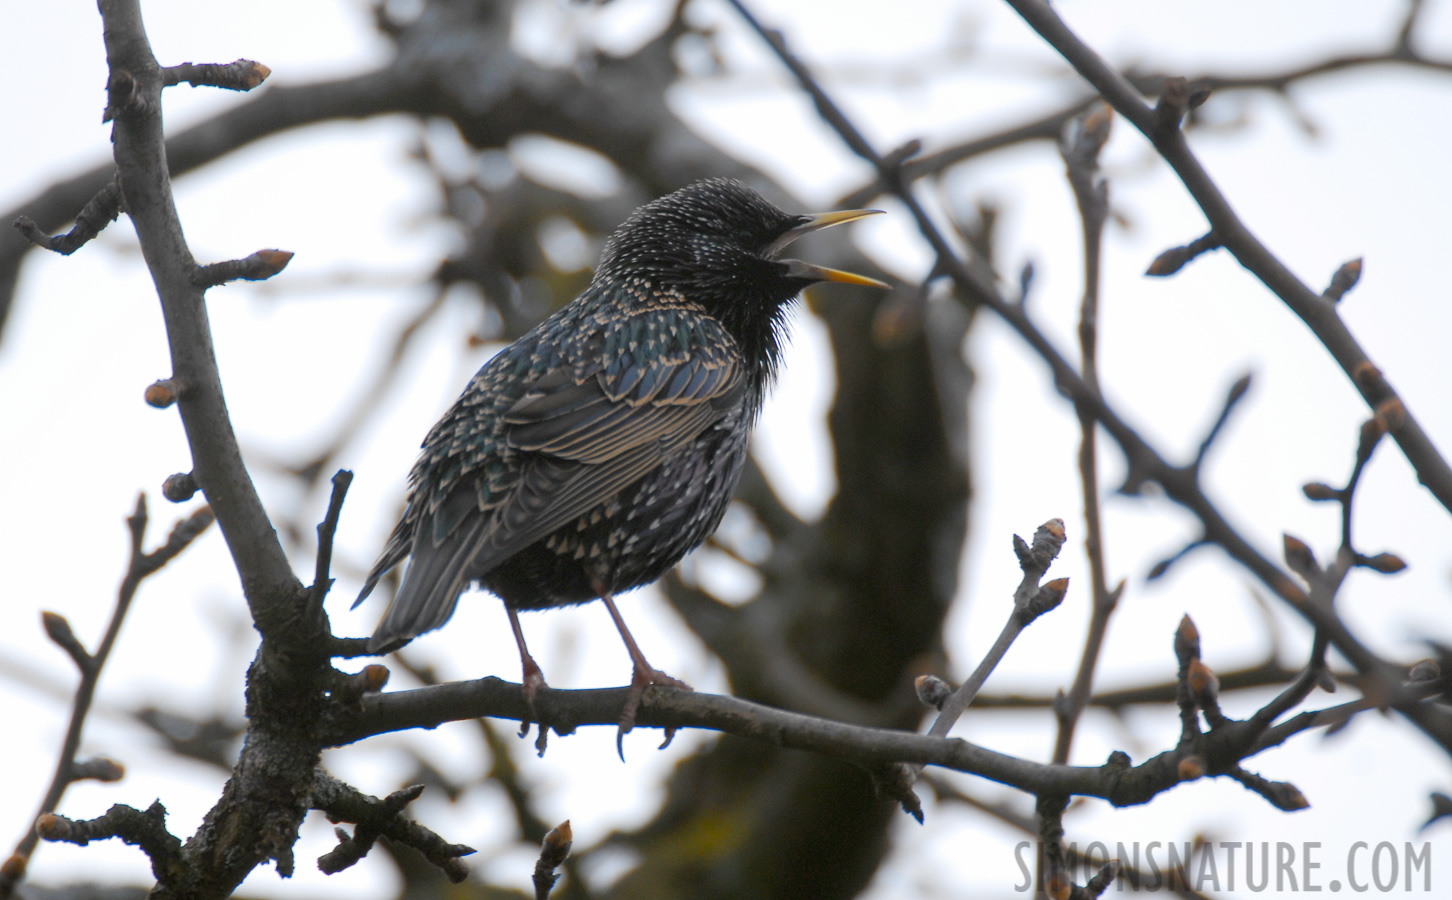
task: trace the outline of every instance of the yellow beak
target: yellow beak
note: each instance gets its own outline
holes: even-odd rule
[[[788,274],[794,277],[819,281],[824,281],[873,287],[890,290],[890,285],[877,279],[840,270],[820,266],[793,259],[780,261],[787,267]]]
[[[829,227],[854,221],[871,215],[882,214],[883,210],[865,209],[853,209],[805,215],[805,221],[789,230],[770,245],[763,254],[768,258],[772,258],[783,249],[802,235]],[[876,279],[852,273],[820,266],[792,259],[779,261],[786,266],[790,275],[800,278],[889,289],[890,285]]]

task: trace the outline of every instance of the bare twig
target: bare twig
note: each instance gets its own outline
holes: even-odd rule
[[[1167,127],[1164,117],[1147,105],[1133,85],[1105,62],[1067,27],[1050,5],[1042,0],[1005,0],[1009,5],[1122,115],[1151,140],[1200,207],[1221,244],[1301,318],[1341,366],[1373,409],[1389,399],[1401,399],[1385,378],[1369,383],[1356,377],[1357,370],[1371,361],[1331,304],[1301,281],[1248,229],[1200,163],[1178,127]],[[1452,512],[1452,469],[1409,410],[1393,435],[1422,482],[1447,509]]]
[[[1237,404],[1244,398],[1252,383],[1252,376],[1248,373],[1233,383],[1227,393],[1226,399],[1216,420],[1201,442],[1191,467],[1196,471],[1200,470],[1216,439],[1222,432]]]
[[[175,383],[186,386],[175,398],[192,457],[192,471],[174,486],[205,491],[228,546],[254,624],[264,641],[249,671],[247,697],[248,734],[225,790],[167,874],[178,895],[226,896],[259,864],[270,859],[285,878],[294,871],[293,845],[314,785],[320,753],[315,733],[335,687],[348,687],[329,666],[318,628],[299,627],[309,596],[295,575],[243,462],[225,402],[204,301],[205,287],[194,278],[198,268],[184,237],[172,195],[160,100],[168,79],[152,53],[137,0],[99,0],[109,73],[105,118],[113,120],[114,156],[126,203],[162,307]],[[379,680],[365,673],[361,680],[364,687]]]
[[[942,703],[939,716],[929,730],[928,735],[939,737],[945,736],[977,695],[984,683],[1022,631],[1042,614],[1055,608],[1062,600],[1067,589],[1067,579],[1059,579],[1040,586],[1039,582],[1061,549],[1066,537],[1063,520],[1054,519],[1039,527],[1030,546],[1015,534],[1015,546],[1023,572],[1023,578],[1013,597],[1014,607],[998,638],[968,680]]]
[[[1383,704],[1376,698],[1365,696],[1355,700],[1322,709],[1304,711],[1264,730],[1256,740],[1253,749],[1255,753],[1281,744],[1292,737],[1311,729],[1328,728],[1327,734],[1333,733],[1357,715],[1365,711],[1382,708]],[[1404,693],[1414,702],[1425,702],[1445,694],[1447,688],[1445,683],[1438,682],[1410,684]]]
[[[1202,74],[1189,80],[1202,92],[1221,94],[1237,91],[1268,91],[1284,99],[1293,85],[1353,69],[1393,65],[1443,72],[1452,71],[1452,60],[1434,58],[1414,50],[1409,39],[1415,27],[1415,10],[1423,4],[1419,1],[1410,4],[1411,11],[1400,34],[1387,48],[1379,52],[1346,54],[1329,57],[1312,63],[1283,70],[1239,75]],[[1072,100],[1050,113],[987,135],[966,139],[941,149],[919,156],[904,165],[904,176],[910,182],[933,176],[958,163],[1002,149],[1033,141],[1057,139],[1068,122],[1084,113],[1098,98],[1083,97]],[[1124,73],[1129,82],[1144,95],[1161,95],[1167,77],[1164,73],[1129,70]],[[866,205],[887,187],[879,180],[875,180],[844,195],[838,202],[839,206],[858,207]]]
[[[560,825],[548,832],[543,839],[540,853],[533,875],[536,900],[547,900],[559,876],[555,872],[569,856],[572,845],[572,832],[570,821],[566,820]]]
[[[240,59],[228,64],[194,64],[186,62],[163,69],[164,85],[169,86],[186,83],[196,87],[207,86],[239,91],[249,91],[260,85],[271,73],[269,67],[251,60]]]
[[[1274,782],[1236,766],[1227,775],[1250,790],[1260,795],[1277,808],[1285,812],[1294,812],[1309,808],[1310,804],[1298,788],[1287,782]]]
[[[1102,236],[1109,210],[1107,181],[1097,178],[1099,154],[1108,138],[1113,114],[1108,105],[1097,104],[1067,128],[1059,147],[1080,214],[1083,237],[1084,282],[1079,328],[1082,374],[1087,385],[1097,391],[1099,387],[1097,367]],[[1109,589],[1105,564],[1105,542],[1100,512],[1096,421],[1091,411],[1075,406],[1080,425],[1079,473],[1085,512],[1085,548],[1091,574],[1092,610],[1078,669],[1068,695],[1062,695],[1054,708],[1058,725],[1052,762],[1067,763],[1078,719],[1088,701],[1107,626],[1123,590],[1123,582],[1113,590]]]
[[[928,733],[930,737],[945,737],[972,702],[1022,631],[1041,615],[1055,608],[1062,602],[1068,587],[1068,579],[1059,579],[1040,585],[1040,581],[1062,548],[1066,536],[1063,520],[1053,519],[1038,528],[1031,546],[1014,534],[1014,547],[1023,575],[1013,599],[1013,608],[997,639],[968,680],[955,690],[948,692],[944,681],[930,677],[920,677],[916,683],[919,699],[940,711]],[[905,811],[922,823],[923,817],[920,800],[912,789],[912,784],[924,766],[920,764],[890,766],[874,773],[879,792],[899,801]]]
[[[460,883],[468,877],[468,868],[460,859],[475,852],[472,847],[448,842],[435,833],[403,815],[405,808],[422,794],[424,786],[420,784],[397,791],[382,799],[365,794],[339,781],[320,769],[316,774],[311,802],[314,808],[324,811],[332,821],[356,823],[352,836],[340,828],[335,830],[339,845],[318,860],[319,868],[327,875],[349,868],[365,856],[379,837],[387,836],[391,841],[416,848],[453,883]]]
[[[74,820],[51,813],[40,816],[35,827],[35,833],[44,840],[68,842],[84,846],[91,841],[116,837],[141,848],[150,860],[153,873],[162,889],[170,886],[172,869],[180,855],[181,841],[167,830],[165,822],[166,810],[158,800],[144,812],[123,804],[113,805],[103,816],[89,820]]]
[[[1148,276],[1167,277],[1178,272],[1191,261],[1201,255],[1212,250],[1218,249],[1222,246],[1217,236],[1212,231],[1186,245],[1174,247],[1164,251],[1155,258],[1145,272]]]
[[[1387,693],[1389,705],[1405,715],[1445,749],[1452,753],[1452,718],[1434,714],[1400,689],[1394,668],[1364,645],[1327,604],[1307,603],[1305,594],[1288,575],[1255,549],[1204,494],[1193,466],[1172,466],[1090,387],[1033,323],[1022,305],[1006,301],[997,291],[990,272],[960,259],[902,179],[900,169],[891,169],[817,82],[807,67],[788,50],[780,34],[766,30],[738,0],[730,2],[773,49],[813,99],[821,116],[857,154],[872,164],[912,216],[937,258],[936,269],[951,278],[965,297],[994,311],[1043,358],[1060,390],[1090,411],[1125,453],[1128,471],[1123,491],[1134,494],[1148,480],[1161,484],[1166,495],[1192,512],[1204,526],[1204,540],[1219,545],[1314,626],[1361,672],[1376,681]],[[1332,305],[1311,294],[1246,230],[1188,149],[1179,128],[1166,128],[1167,121],[1200,96],[1187,90],[1182,102],[1166,104],[1160,117],[1138,97],[1130,85],[1069,32],[1048,6],[1036,0],[1008,0],[1124,116],[1151,139],[1192,191],[1226,246],[1240,249],[1236,256],[1280,296],[1313,300],[1296,308],[1353,376],[1366,397],[1395,397],[1386,383],[1334,316]],[[1452,472],[1408,414],[1395,433],[1422,480],[1452,510]]]
[[[244,258],[198,267],[193,271],[191,278],[194,284],[203,288],[217,286],[234,280],[260,281],[268,279],[282,271],[290,261],[294,254],[289,251],[273,249],[262,249]]]
[[[166,544],[147,554],[143,549],[148,514],[144,494],[138,496],[134,512],[127,520],[131,541],[130,559],[109,624],[95,654],[87,653],[63,616],[48,612],[43,615],[46,631],[71,657],[80,672],[80,680],[73,698],[71,716],[52,780],[32,821],[54,812],[69,785],[83,777],[95,777],[96,768],[80,769],[76,760],[85,723],[101,673],[115,644],[123,622],[141,582],[159,570],[180,553],[211,524],[213,518],[209,507],[202,507],[175,526]],[[31,828],[20,841],[0,872],[0,898],[9,898],[18,883],[38,842],[38,833]]]
[[[1313,688],[1319,685],[1329,690],[1335,690],[1335,681],[1329,679],[1325,659],[1327,644],[1323,637],[1318,633],[1314,639],[1309,660],[1306,667],[1298,678],[1274,699],[1259,710],[1253,717],[1269,726],[1278,717],[1303,702]]]
[[[308,608],[305,613],[305,619],[310,625],[321,627],[323,616],[323,603],[333,582],[330,572],[334,539],[344,500],[353,479],[353,472],[340,469],[332,478],[333,489],[327,511],[323,520],[317,527],[318,543],[314,580],[309,592]]]
[[[94,238],[106,227],[118,217],[123,208],[122,194],[118,178],[114,174],[104,187],[85,205],[77,216],[75,226],[64,235],[54,236],[48,235],[29,217],[21,216],[14,221],[15,226],[30,243],[62,255],[69,255]]]

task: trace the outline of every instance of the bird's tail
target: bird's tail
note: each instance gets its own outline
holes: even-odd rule
[[[437,544],[431,539],[431,529],[425,524],[416,530],[412,555],[401,584],[382,620],[369,640],[369,652],[383,654],[399,648],[416,636],[441,627],[452,616],[460,596],[472,579],[469,573],[478,531],[484,526],[483,516],[473,515]]]

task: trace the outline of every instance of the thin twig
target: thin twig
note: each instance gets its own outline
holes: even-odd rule
[[[1355,700],[1322,709],[1304,711],[1264,730],[1256,740],[1251,750],[1251,755],[1278,746],[1295,735],[1317,728],[1329,728],[1328,735],[1360,713],[1381,708],[1381,704],[1373,697],[1364,696]],[[1444,696],[1447,691],[1447,684],[1442,679],[1433,682],[1412,684],[1406,687],[1406,694],[1417,702],[1428,702]]]
[[[1097,364],[1102,237],[1109,210],[1107,182],[1097,178],[1098,156],[1108,138],[1113,112],[1103,103],[1097,104],[1070,125],[1060,146],[1079,211],[1083,236],[1084,285],[1079,328],[1082,373],[1086,384],[1097,391],[1099,387]],[[1090,620],[1079,665],[1069,692],[1054,706],[1058,725],[1052,762],[1067,763],[1078,721],[1089,698],[1109,619],[1117,605],[1123,586],[1109,589],[1105,564],[1105,543],[1100,511],[1097,442],[1097,422],[1091,411],[1075,405],[1080,425],[1079,473],[1085,512],[1085,549],[1091,576],[1092,600]]]
[[[66,649],[78,665],[80,680],[73,698],[71,716],[52,780],[31,823],[56,810],[67,788],[77,779],[76,760],[84,727],[101,673],[115,644],[123,622],[141,582],[179,554],[213,522],[211,509],[204,506],[177,524],[165,545],[148,554],[142,549],[148,518],[145,494],[140,494],[132,515],[127,518],[131,546],[127,572],[118,591],[117,600],[105,633],[95,653],[82,656],[76,651],[80,647],[64,618],[54,613],[45,614],[58,622],[47,621],[47,630],[53,633],[62,625],[71,639]],[[29,828],[0,873],[0,900],[10,897],[21,878],[39,839],[35,828]]]
[[[195,64],[186,62],[163,69],[164,85],[169,86],[186,83],[196,87],[208,86],[237,91],[249,91],[260,85],[271,73],[270,68],[253,60],[240,59],[228,64]]]
[[[318,543],[314,581],[309,591],[309,598],[305,619],[309,626],[321,626],[324,601],[333,581],[330,572],[334,538],[340,517],[343,503],[354,476],[350,470],[339,470],[332,478],[333,489],[327,511],[323,520],[317,527]]]
[[[1228,422],[1233,411],[1249,390],[1253,377],[1248,373],[1233,383],[1227,393],[1227,397],[1217,418],[1198,447],[1195,459],[1190,466],[1197,472],[1202,466],[1210,450]]]
[[[570,821],[566,820],[562,824],[551,830],[545,835],[533,875],[536,900],[547,900],[559,876],[555,872],[565,861],[569,857],[573,839]]]
[[[1015,535],[1015,548],[1024,574],[1013,598],[1013,608],[996,641],[969,679],[940,705],[940,714],[927,733],[931,736],[942,737],[946,735],[972,702],[990,675],[1022,631],[1042,614],[1055,608],[1062,600],[1067,587],[1067,579],[1060,579],[1041,586],[1039,582],[1061,549],[1066,537],[1063,520],[1054,519],[1038,527],[1031,546]]]
[[[21,215],[14,221],[15,226],[30,243],[62,255],[70,255],[96,237],[104,228],[117,219],[124,206],[118,175],[114,174],[100,191],[85,205],[76,217],[74,227],[66,234],[54,236],[48,235],[30,218]]]
[[[1269,703],[1256,712],[1253,718],[1264,723],[1267,727],[1279,717],[1304,701],[1314,687],[1328,683],[1328,672],[1325,659],[1327,642],[1323,636],[1318,633],[1314,638],[1308,662],[1305,668],[1293,683],[1288,686]],[[1334,680],[1330,684],[1334,689]]]
[[[451,883],[458,884],[468,877],[468,868],[460,858],[476,852],[472,847],[445,841],[441,836],[404,815],[405,808],[422,794],[425,785],[418,784],[396,791],[382,799],[365,794],[319,769],[316,774],[310,802],[313,808],[324,811],[333,822],[351,822],[356,826],[351,836],[342,829],[335,829],[338,845],[318,860],[318,867],[326,874],[333,874],[352,866],[366,855],[379,837],[386,837],[392,842],[413,847],[442,872]]]
[[[1441,746],[1452,752],[1452,720],[1430,713],[1401,689],[1394,668],[1362,643],[1329,606],[1310,602],[1294,580],[1255,548],[1224,517],[1203,491],[1192,467],[1172,466],[1088,385],[1028,317],[1024,306],[1004,300],[994,285],[991,273],[959,258],[915,196],[902,181],[900,169],[884,170],[885,157],[876,153],[800,61],[787,48],[781,35],[766,30],[737,0],[729,1],[796,75],[823,118],[855,152],[873,165],[913,218],[937,258],[935,268],[952,279],[965,297],[994,311],[1033,348],[1050,369],[1056,385],[1075,402],[1088,407],[1125,454],[1128,472],[1123,492],[1134,493],[1146,482],[1157,481],[1168,497],[1190,510],[1204,525],[1204,541],[1216,543],[1326,636],[1341,654],[1386,692],[1388,705],[1405,715]],[[1153,140],[1190,188],[1227,246],[1258,248],[1259,255],[1247,254],[1241,261],[1284,298],[1299,282],[1248,233],[1189,151],[1178,128],[1168,137],[1161,133],[1163,123],[1123,79],[1073,36],[1047,5],[1035,0],[1009,0],[1115,107]],[[1452,509],[1452,472],[1409,416],[1395,434],[1425,483]],[[1346,358],[1364,395],[1395,396],[1358,348]],[[1318,306],[1298,308],[1305,319],[1314,312],[1318,329],[1326,325],[1324,312],[1333,305],[1311,294]],[[1347,343],[1326,344],[1340,360]],[[1335,327],[1350,341],[1338,319]]]
[[[1166,127],[1163,118],[1141,98],[1135,87],[1087,46],[1062,21],[1051,5],[1041,0],[1005,0],[1009,5],[1124,117],[1149,138],[1201,208],[1220,243],[1300,317],[1341,366],[1371,408],[1399,396],[1383,377],[1369,383],[1356,374],[1371,362],[1367,354],[1339,316],[1335,307],[1301,281],[1248,229],[1191,150],[1180,127]],[[1452,512],[1452,468],[1409,411],[1393,435],[1422,482],[1447,509]]]

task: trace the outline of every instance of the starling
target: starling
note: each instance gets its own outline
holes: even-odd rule
[[[593,279],[583,294],[488,361],[428,435],[411,476],[407,507],[358,597],[361,603],[384,574],[407,558],[410,562],[399,588],[368,646],[383,654],[448,621],[462,592],[475,582],[503,600],[519,648],[527,701],[545,681],[524,642],[517,611],[573,605],[599,598],[605,603],[634,663],[631,690],[621,718],[621,736],[631,728],[642,692],[649,684],[688,687],[648,664],[617,610],[612,595],[654,581],[715,531],[736,488],[763,398],[782,360],[786,309],[805,287],[821,281],[888,287],[873,279],[777,256],[790,242],[809,232],[879,212],[857,209],[813,215],[789,215],[734,179],[711,179],[694,184],[639,208],[610,236]]]

